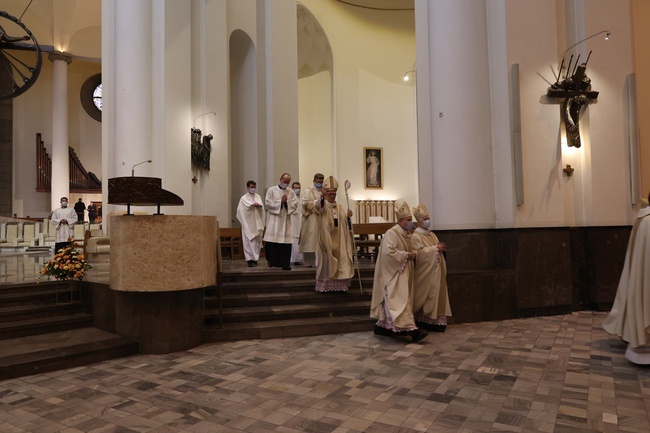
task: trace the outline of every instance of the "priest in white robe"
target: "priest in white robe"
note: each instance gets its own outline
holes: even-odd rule
[[[60,199],[61,207],[52,211],[51,224],[56,228],[55,243],[55,254],[60,250],[70,245],[74,234],[74,226],[77,222],[77,214],[74,209],[68,206],[68,197],[63,197]]]
[[[620,336],[628,345],[625,356],[631,361],[637,364],[650,364],[650,346],[649,342],[650,324],[650,205],[639,211],[630,236],[623,269],[613,306],[609,315],[603,325],[604,329],[610,333]]]
[[[242,241],[245,258],[249,267],[257,266],[262,245],[262,238],[264,230],[264,209],[261,197],[257,192],[255,180],[248,180],[247,187],[248,192],[241,197],[237,209],[236,216],[241,225],[242,231]]]
[[[290,262],[291,254],[291,248],[293,241],[293,235],[291,221],[291,215],[297,210],[298,202],[296,195],[289,186],[291,182],[291,175],[285,172],[280,178],[280,183],[268,189],[265,198],[265,206],[267,211],[266,228],[264,236],[265,246],[265,254],[269,267],[279,267],[285,270],[291,270]]]
[[[319,242],[318,265],[316,275],[316,285],[315,290],[319,292],[346,292],[350,285],[351,280],[354,274],[353,255],[353,242],[351,228],[351,210],[344,210],[342,206],[336,202],[338,183],[334,176],[328,176],[324,182],[322,188],[325,199],[319,207]]]
[[[316,256],[319,248],[318,211],[320,207],[320,202],[325,198],[321,195],[324,176],[322,173],[316,173],[313,178],[313,185],[303,191],[301,195],[302,219],[299,244],[300,248],[299,250],[303,255],[304,264],[309,267],[316,266],[317,261]]]
[[[302,218],[302,213],[301,184],[298,182],[292,182],[292,188],[298,201],[298,209],[291,215],[292,223],[293,241],[292,245],[291,262],[295,265],[302,265],[304,255],[299,250],[299,242]]]
[[[411,242],[413,249],[417,254],[417,259],[414,266],[414,284],[413,309],[416,326],[428,331],[439,332],[444,332],[447,324],[447,317],[451,315],[447,284],[447,278],[446,259],[444,254],[446,247],[430,229],[430,217],[427,208],[421,203],[412,211],[417,223],[417,227],[411,236]]]
[[[412,249],[410,239],[410,232],[413,228],[412,215],[408,205],[405,201],[396,212],[398,223],[384,234],[379,249],[375,269],[370,317],[378,319],[374,331],[376,335],[399,336],[410,336],[415,341],[420,341],[429,334],[425,331],[420,329],[416,326],[412,309],[413,293],[414,264],[417,254]]]

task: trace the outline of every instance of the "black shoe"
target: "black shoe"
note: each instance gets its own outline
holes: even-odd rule
[[[293,269],[289,266],[284,266],[286,267],[282,267],[282,270],[289,270]]]
[[[295,266],[299,266],[303,264],[300,262],[295,262],[293,263]]]
[[[374,329],[374,333],[375,335],[390,336],[394,336],[395,334],[394,332],[385,328],[375,325]]]
[[[429,335],[428,332],[425,331],[421,329],[417,329],[409,332],[413,342],[417,342],[420,341],[425,338]]]
[[[258,265],[258,261],[256,260],[253,261],[255,267],[256,266]]]
[[[253,260],[249,260],[247,261],[248,267],[252,267],[254,266],[254,262]]]
[[[441,332],[439,333],[445,332],[446,328],[446,325],[440,325],[434,324],[433,326],[432,324],[429,330],[433,332]]]
[[[270,262],[267,261],[268,266],[269,268],[273,267]]]

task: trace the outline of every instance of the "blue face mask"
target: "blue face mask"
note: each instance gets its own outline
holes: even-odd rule
[[[249,193],[251,194],[255,194],[256,192],[256,188],[249,188]]]
[[[406,230],[409,231],[413,230],[414,226],[414,225],[412,221],[408,221],[410,222],[407,222]]]
[[[297,188],[298,189],[294,189],[294,191],[296,195],[300,195],[301,191],[301,189]]]
[[[317,189],[321,189],[323,184],[322,182],[318,182],[316,183],[315,184],[315,185]]]
[[[429,229],[430,225],[430,221],[431,220],[427,219],[423,221],[423,223],[422,227],[425,229]]]

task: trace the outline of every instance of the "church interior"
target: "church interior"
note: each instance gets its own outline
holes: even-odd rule
[[[645,126],[650,125],[650,28],[650,3],[644,0],[107,0],[4,0],[0,6],[0,381],[0,432],[129,432],[643,432],[650,430],[648,371],[624,359],[625,342],[601,329],[614,300],[634,222],[650,191],[650,147]],[[340,179],[339,202],[353,211],[357,268],[349,294],[324,298],[311,292],[315,270],[296,266],[289,272],[245,267],[236,208],[250,178],[263,193],[286,172],[307,188],[316,172]],[[379,238],[395,221],[394,208],[403,202],[428,206],[432,229],[447,246],[448,287],[453,316],[447,330],[416,344],[373,335],[368,310]],[[73,241],[91,265],[83,281],[63,282],[38,277],[53,254],[52,213],[64,196],[99,209],[74,228]]]

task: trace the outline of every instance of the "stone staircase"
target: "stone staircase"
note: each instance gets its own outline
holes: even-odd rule
[[[78,282],[68,283],[44,282],[0,286],[0,380],[63,368],[78,366],[138,353],[138,343],[98,329],[94,328],[90,303],[84,295],[84,287]]]
[[[238,271],[231,271],[223,275],[222,284],[222,314],[219,318],[219,295],[217,289],[206,291],[205,306],[206,324],[202,339],[205,342],[214,342],[291,337],[363,331],[372,331],[375,322],[369,316],[374,268],[369,264],[361,268],[361,276],[364,292],[360,291],[358,278],[355,274],[349,292],[318,293],[314,290],[315,280],[315,268],[294,267],[292,271],[259,268],[252,272],[244,270]]]

